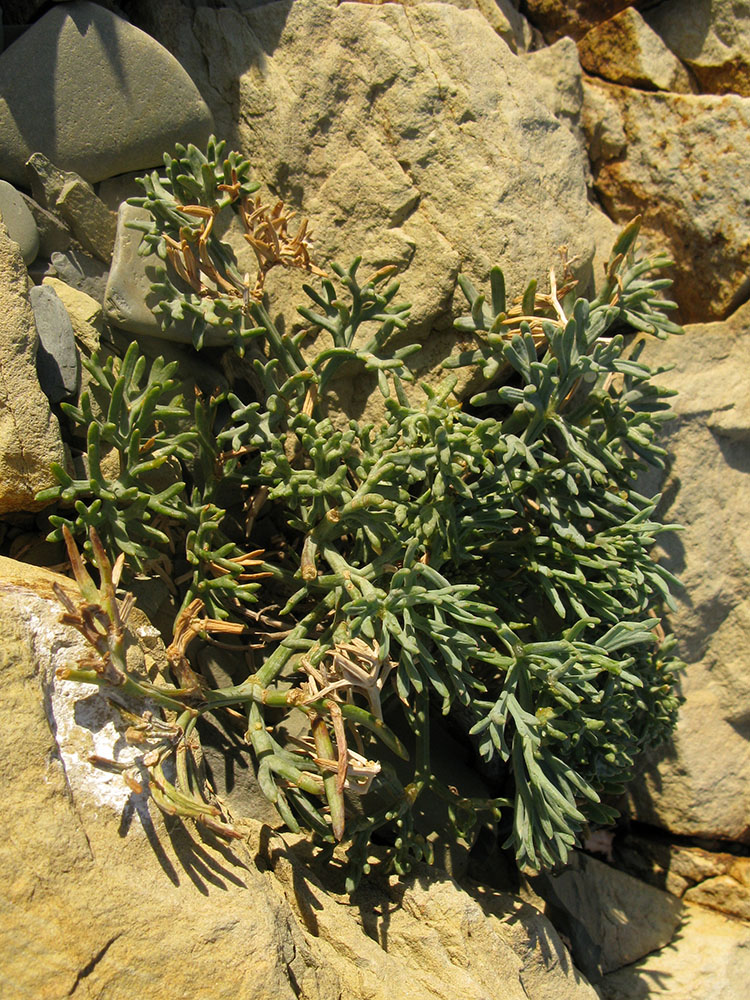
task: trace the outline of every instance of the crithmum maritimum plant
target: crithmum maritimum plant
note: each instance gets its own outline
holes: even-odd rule
[[[98,597],[85,582],[81,609],[66,613],[97,650],[95,661],[66,669],[64,677],[129,689],[162,705],[166,715],[136,727],[149,748],[143,759],[143,779],[161,808],[232,834],[231,819],[203,781],[194,746],[200,718],[219,714],[243,733],[261,787],[288,827],[346,847],[351,889],[366,871],[373,837],[397,873],[431,854],[430,833],[414,819],[424,800],[433,795],[446,802],[456,836],[468,836],[477,823],[493,823],[523,868],[563,863],[588,825],[613,821],[609,799],[621,791],[642,751],[668,738],[676,716],[674,641],[659,624],[674,579],[650,554],[654,541],[667,528],[654,520],[657,500],[638,491],[642,468],[663,463],[656,434],[669,409],[632,331],[662,337],[680,330],[666,318],[664,258],[639,259],[636,252],[637,220],[625,229],[611,253],[602,290],[594,300],[576,299],[571,281],[542,294],[533,282],[515,304],[508,301],[502,271],[492,269],[488,295],[459,279],[470,310],[455,325],[474,345],[449,360],[442,385],[417,391],[407,360],[419,345],[389,349],[394,334],[408,341],[409,315],[389,268],[362,279],[359,260],[321,272],[311,261],[305,223],[290,237],[287,209],[254,200],[247,161],[212,140],[207,155],[190,146],[142,181],[152,222],[144,226],[144,244],[164,261],[156,286],[163,323],[188,322],[196,350],[211,330],[251,356],[255,394],[224,392],[186,404],[176,391],[174,369],[158,360],[148,366],[133,344],[123,359],[87,363],[102,417],[85,394],[68,419],[88,425],[89,480],[76,480],[56,467],[59,485],[40,496],[57,504],[52,538],[64,532],[72,562],[80,568],[73,535],[90,547],[103,579]],[[180,611],[169,653],[173,676],[148,685],[115,659],[122,596],[115,599],[108,558],[125,555],[124,573],[159,573],[178,583]],[[314,355],[301,351],[303,332],[278,331],[260,297],[271,265],[301,268],[317,278],[298,312],[320,335]],[[375,375],[385,408],[381,423],[336,425],[328,415],[331,390],[344,365]],[[473,797],[435,775],[432,730],[441,718],[486,774],[488,796]],[[191,651],[209,636],[237,645],[238,683],[217,688],[197,669]],[[238,212],[260,267],[256,279],[238,272],[231,249],[216,237],[215,219],[229,210]],[[485,387],[469,399],[458,398],[452,369],[467,366],[481,374]],[[104,444],[119,455],[119,478],[105,478],[100,456]],[[153,486],[153,471],[176,462],[181,476],[170,485]],[[242,648],[253,646],[254,662],[242,672]]]

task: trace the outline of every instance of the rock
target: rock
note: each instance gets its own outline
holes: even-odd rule
[[[750,922],[750,888],[730,875],[721,875],[706,880],[685,892],[684,899],[689,902],[703,905]]]
[[[41,151],[65,170],[74,170],[91,183],[113,175],[160,164],[164,150],[179,142],[205,145],[213,125],[210,112],[184,69],[169,52],[140,30],[99,5],[81,1],[56,5],[31,26],[13,45],[0,55],[0,90],[5,98],[0,108],[0,175],[17,184],[25,180],[24,163],[34,151]]]
[[[735,93],[746,97],[750,96],[750,8],[746,2],[737,3],[732,0],[692,0],[688,17],[681,0],[667,0],[644,12],[645,18],[676,56],[689,66],[704,92],[718,94]]]
[[[633,7],[629,7],[593,28],[577,43],[582,66],[590,73],[614,83],[650,90],[659,90],[690,93],[692,89],[688,72],[656,33]]]
[[[510,293],[516,295],[557,260],[557,248],[566,243],[582,272],[589,272],[594,243],[589,232],[584,159],[572,135],[543,107],[543,88],[477,12],[445,4],[399,5],[334,4],[328,0],[308,0],[291,6],[279,2],[238,13],[202,7],[197,17],[204,54],[218,92],[228,93],[239,70],[239,138],[260,177],[311,221],[318,263],[333,259],[343,263],[362,253],[363,271],[393,261],[403,268],[401,294],[413,306],[412,332],[427,343],[428,358],[415,360],[423,372],[455,344],[449,316],[459,267],[475,282],[486,283],[491,265],[502,264]],[[269,299],[290,324],[298,323],[294,308],[305,301],[298,289],[282,304],[285,275],[273,271],[269,278]],[[311,47],[320,55],[312,66],[307,57]],[[481,65],[472,55],[482,51]]]
[[[716,876],[731,873],[741,884],[745,884],[746,860],[727,853],[719,853],[696,847],[675,844],[663,837],[658,840],[640,836],[629,835],[616,838],[614,859],[617,866],[640,878],[681,898],[685,897],[685,891]]]
[[[68,179],[77,175],[60,169],[43,153],[36,151],[26,160],[26,180],[31,189],[34,200],[40,205],[50,211],[54,211],[57,202]]]
[[[670,942],[680,921],[681,902],[673,896],[582,853],[573,853],[565,867],[558,872],[545,873],[531,878],[532,887],[547,903],[547,914],[570,939],[575,963],[590,979],[597,980],[603,975],[630,964]]]
[[[81,251],[72,249],[65,252],[54,252],[51,256],[51,263],[47,273],[52,276],[56,276],[70,286],[101,302],[104,298],[109,271],[104,264]]]
[[[72,325],[64,305],[50,286],[35,286],[30,289],[30,298],[39,340],[36,362],[37,373],[41,387],[51,403],[58,403],[77,392],[79,377],[79,362]]]
[[[39,256],[49,259],[55,252],[68,250],[73,242],[71,233],[59,218],[53,213],[41,207],[35,200],[20,191],[22,197],[34,220],[39,235]]]
[[[34,501],[35,494],[56,482],[50,471],[50,462],[65,463],[65,455],[58,425],[38,384],[35,366],[35,358],[38,340],[31,306],[28,297],[28,278],[18,245],[8,237],[5,227],[0,223],[0,515],[15,511],[37,510],[42,506]]]
[[[627,139],[619,106],[615,98],[604,88],[585,80],[584,85],[584,103],[582,115],[582,123],[587,141],[588,153],[592,164],[600,164],[620,158],[627,144]]]
[[[122,739],[125,723],[99,689],[59,679],[55,670],[87,654],[76,632],[59,622],[61,607],[51,594],[54,580],[75,597],[71,580],[0,557],[0,668],[5,696],[0,705],[0,774],[5,786],[6,829],[0,845],[5,900],[0,915],[5,990],[9,1000],[70,995],[84,978],[88,993],[126,1000],[138,995],[200,996],[206,983],[213,1000],[332,1000],[393,1000],[395,995],[423,1000],[596,1000],[595,992],[575,969],[555,930],[538,911],[512,897],[475,887],[471,896],[448,877],[421,867],[410,879],[367,880],[352,901],[337,894],[340,866],[321,861],[306,843],[249,819],[243,826],[248,838],[226,845],[173,819],[168,821],[114,772],[88,764],[90,754],[127,763],[137,750]],[[145,621],[131,631],[131,669],[147,674],[163,660],[163,646]]]
[[[592,81],[586,88],[586,100],[597,90],[617,105],[627,142],[616,159],[593,160],[594,186],[609,216],[621,224],[644,211],[643,235],[667,250],[676,262],[673,291],[683,323],[723,318],[747,296],[750,253],[750,165],[747,155],[747,135],[750,128],[750,99],[731,96],[721,97],[654,93]],[[586,114],[585,119],[589,129],[596,115]],[[594,150],[597,138],[595,127],[591,143]]]
[[[72,325],[76,341],[88,356],[98,349],[103,331],[103,314],[101,304],[81,291],[73,288],[57,278],[46,276],[43,280],[43,285],[51,288],[63,304]]]
[[[110,210],[116,214],[121,204],[131,197],[143,196],[143,189],[137,182],[137,178],[144,175],[144,170],[140,171],[134,171],[103,180],[97,186],[97,193],[99,197]]]
[[[684,337],[648,344],[644,357],[651,365],[673,365],[675,369],[659,376],[659,383],[679,391],[672,404],[677,419],[665,425],[663,445],[668,450],[669,474],[662,484],[657,476],[643,486],[653,494],[661,488],[664,497],[658,513],[663,522],[683,524],[681,533],[659,538],[663,562],[682,582],[677,611],[670,615],[670,626],[679,640],[678,653],[688,664],[681,684],[685,698],[672,745],[651,758],[644,774],[631,788],[633,814],[639,819],[677,834],[750,843],[750,643],[750,540],[745,502],[750,486],[747,456],[750,433],[750,399],[747,392],[747,358],[750,347],[750,304],[746,304],[726,322],[688,326]]]
[[[581,122],[583,103],[583,84],[581,68],[575,43],[570,38],[563,38],[549,46],[524,54],[522,58],[533,75],[545,104],[557,119],[569,128],[581,146],[585,145]]]
[[[679,932],[670,945],[630,966],[607,975],[598,986],[603,1000],[640,1000],[663,997],[684,1000],[745,1000],[750,973],[750,926],[698,906],[685,906],[685,918]]]
[[[631,0],[526,0],[525,7],[526,15],[534,26],[540,29],[549,44],[567,35],[575,40],[582,37],[594,26],[631,5]]]
[[[0,180],[0,219],[5,225],[10,238],[19,245],[24,263],[29,264],[35,259],[39,250],[39,234],[34,218],[22,196],[14,187],[5,181]]]
[[[155,280],[154,266],[162,263],[154,254],[141,257],[138,253],[142,235],[141,231],[130,228],[129,223],[150,219],[150,214],[146,210],[123,203],[118,211],[116,235],[112,263],[108,276],[103,300],[105,317],[107,322],[132,334],[162,337],[162,327],[150,306],[155,304],[155,297],[150,289]],[[165,332],[164,338],[190,344],[190,333],[187,327],[174,322]],[[207,335],[205,343],[210,344],[211,338]]]
[[[66,182],[54,207],[68,224],[73,234],[84,250],[91,253],[106,263],[110,263],[113,251],[116,228],[116,217],[96,195],[91,187],[80,178],[73,178]]]
[[[48,210],[60,216],[68,226],[72,234],[83,249],[107,263],[111,260],[115,236],[116,220],[114,215],[98,197],[91,186],[76,173],[59,169],[42,153],[37,152],[30,157],[26,165],[35,199]]]

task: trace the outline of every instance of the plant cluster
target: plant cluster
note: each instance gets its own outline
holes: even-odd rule
[[[395,333],[403,343],[409,315],[390,268],[361,279],[359,259],[304,288],[311,303],[298,310],[323,345],[303,355],[303,331],[283,334],[276,328],[262,302],[263,278],[274,263],[322,274],[310,263],[305,225],[290,238],[285,208],[252,203],[247,161],[212,142],[206,156],[190,146],[142,181],[153,221],[143,239],[165,262],[157,284],[163,321],[189,320],[198,349],[207,330],[217,327],[253,361],[256,398],[226,392],[186,404],[176,392],[173,367],[156,360],[149,369],[134,344],[121,361],[87,363],[102,417],[86,395],[66,414],[88,428],[89,480],[75,480],[56,467],[59,485],[41,496],[58,502],[53,538],[65,535],[78,577],[84,578],[73,537],[85,538],[103,575],[101,595],[82,585],[88,617],[68,606],[68,620],[88,635],[99,655],[64,676],[123,688],[163,705],[166,719],[134,727],[148,745],[143,767],[159,806],[231,833],[230,820],[201,778],[194,747],[197,719],[216,712],[241,722],[263,791],[291,830],[305,829],[322,842],[347,844],[351,888],[366,870],[372,839],[382,846],[397,873],[430,854],[429,839],[414,825],[415,805],[432,794],[447,802],[456,834],[467,836],[477,821],[496,823],[523,868],[563,863],[588,823],[610,823],[616,813],[605,801],[622,790],[641,751],[668,738],[677,711],[673,641],[658,624],[673,579],[650,555],[655,538],[667,528],[654,520],[656,501],[638,492],[638,476],[646,464],[663,464],[656,431],[668,414],[667,395],[627,334],[639,331],[662,337],[680,330],[666,318],[664,257],[636,258],[637,221],[626,229],[612,251],[603,289],[593,301],[575,297],[573,281],[542,295],[533,282],[516,304],[508,304],[502,271],[493,268],[488,297],[460,279],[470,311],[455,324],[472,346],[445,365],[482,373],[484,389],[467,400],[456,397],[456,375],[419,391],[406,360],[419,345],[388,349]],[[122,628],[107,554],[125,556],[126,571],[174,576],[175,563],[187,568],[179,585],[181,604],[169,653],[174,676],[154,685],[132,675],[116,650]],[[434,775],[430,726],[442,714],[475,755],[494,766],[494,797],[475,799]],[[214,688],[191,664],[187,649],[196,638],[223,634],[256,647],[257,666],[232,686]],[[330,391],[345,366],[373,374],[383,398],[383,418],[378,424],[334,421],[328,413]],[[212,223],[223,209],[238,211],[260,263],[255,284],[237,271],[231,250],[216,237]],[[119,455],[119,478],[105,480],[99,458],[104,443]],[[154,485],[154,471],[171,463],[180,471],[174,483]]]

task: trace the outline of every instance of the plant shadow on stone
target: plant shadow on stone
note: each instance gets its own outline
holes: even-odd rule
[[[602,289],[592,302],[576,298],[567,273],[543,295],[533,281],[515,304],[507,301],[503,274],[494,267],[487,296],[459,279],[470,310],[455,326],[473,346],[445,362],[446,370],[471,367],[486,388],[462,401],[450,373],[438,388],[416,386],[407,361],[418,345],[389,350],[390,340],[408,330],[409,307],[399,302],[391,267],[362,278],[359,260],[324,273],[311,263],[306,223],[291,227],[288,209],[257,200],[247,161],[212,140],[206,156],[192,146],[165,157],[165,170],[143,178],[143,252],[156,252],[164,264],[155,287],[162,322],[188,324],[195,349],[221,339],[246,356],[252,375],[252,399],[228,391],[184,400],[176,390],[176,364],[147,363],[134,343],[122,359],[84,361],[93,381],[77,406],[63,404],[68,420],[87,427],[89,478],[77,480],[55,465],[59,485],[38,496],[56,504],[51,538],[65,538],[83,602],[65,599],[65,620],[85,635],[96,654],[62,675],[148,699],[163,709],[129,720],[128,739],[144,745],[140,768],[125,779],[146,788],[165,813],[195,820],[225,838],[240,835],[228,808],[205,781],[197,722],[212,715],[250,747],[260,787],[291,831],[305,829],[318,844],[346,846],[349,891],[369,871],[371,846],[397,874],[431,857],[430,832],[414,819],[431,797],[443,802],[455,837],[470,838],[479,825],[497,829],[523,870],[563,864],[589,824],[609,824],[617,814],[606,802],[621,792],[641,752],[668,739],[676,718],[674,641],[659,624],[675,578],[649,555],[656,536],[671,528],[653,520],[657,499],[639,494],[636,479],[645,466],[663,465],[656,433],[670,411],[633,331],[663,337],[680,331],[666,316],[664,257],[640,260],[634,252],[639,220],[628,225],[612,251]],[[116,589],[127,577],[160,574],[180,603],[168,656],[172,676],[154,683],[128,673],[121,640],[132,599]],[[264,304],[265,276],[275,266],[301,269],[319,278],[299,312],[308,326],[281,334]],[[354,369],[373,374],[384,402],[378,425],[333,419],[326,407],[335,378]],[[443,715],[488,785],[488,795],[469,794],[435,773],[430,723]],[[234,210],[258,259],[257,276],[238,273],[233,252],[212,233],[218,214]],[[235,650],[234,676],[216,685],[195,666],[194,650],[206,640]],[[78,537],[100,572],[98,586],[85,568],[74,538]],[[104,476],[101,457],[111,451],[120,459],[117,479]],[[302,347],[309,330],[319,332],[312,352]]]

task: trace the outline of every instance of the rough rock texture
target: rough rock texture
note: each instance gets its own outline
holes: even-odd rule
[[[96,195],[91,187],[83,179],[74,177],[66,182],[55,205],[55,209],[67,223],[71,231],[84,250],[91,253],[106,263],[110,263],[113,251],[116,227],[116,217]]]
[[[443,874],[422,869],[411,879],[367,883],[352,903],[336,893],[337,865],[320,868],[323,885],[304,843],[292,852],[279,835],[255,821],[247,822],[248,841],[227,846],[171,820],[168,824],[115,774],[88,765],[88,754],[127,759],[132,752],[118,733],[123,721],[96,690],[57,679],[54,670],[82,653],[76,633],[58,623],[60,607],[51,597],[52,574],[0,558],[0,620],[4,641],[0,654],[4,698],[0,710],[0,771],[5,787],[5,835],[0,842],[3,891],[0,901],[0,938],[4,962],[4,995],[10,1000],[58,998],[84,988],[87,995],[123,1000],[138,996],[211,996],[213,1000],[362,1000],[594,1000],[597,995],[576,970],[550,923],[532,906],[479,886],[469,895]],[[148,624],[140,623],[133,661],[146,670],[164,653]]]
[[[368,269],[390,261],[408,269],[403,275],[402,296],[412,303],[416,333],[425,336],[450,305],[459,266],[475,280],[484,281],[493,263],[505,267],[509,292],[519,295],[530,278],[545,272],[563,243],[585,271],[592,256],[583,159],[572,136],[543,106],[543,88],[479,13],[445,4],[400,5],[336,4],[334,0],[302,0],[293,4],[278,2],[242,12],[201,7],[193,21],[211,77],[210,99],[219,119],[234,109],[233,137],[253,161],[256,176],[310,218],[318,258],[347,262],[360,252]],[[280,277],[275,273],[268,278],[272,300]]]
[[[665,444],[669,452],[669,475],[663,486],[662,519],[684,525],[684,530],[662,542],[666,565],[679,576],[684,587],[676,614],[670,616],[670,625],[679,639],[679,652],[688,665],[681,684],[685,698],[673,744],[654,759],[631,793],[636,817],[676,833],[750,843],[750,646],[747,637],[750,626],[750,538],[748,534],[747,499],[750,492],[750,403],[747,360],[750,349],[750,305],[745,305],[724,323],[689,326],[684,337],[647,345],[645,357],[653,364],[675,365],[675,370],[660,376],[659,383],[680,389],[673,405],[678,419],[666,425]]]
[[[609,158],[598,136],[600,157],[592,163],[596,190],[609,216],[623,223],[645,210],[643,234],[668,251],[676,262],[673,291],[683,323],[723,318],[747,296],[750,264],[750,167],[747,154],[747,137],[750,126],[750,99],[731,96],[720,97],[653,93],[593,81],[586,85],[586,99],[600,100],[603,93],[609,109],[616,104],[626,142],[615,158]],[[589,129],[593,126],[592,156],[596,146],[596,113],[584,116]],[[616,135],[616,125],[607,124],[607,135]]]
[[[747,887],[750,883],[750,858],[724,852],[716,852],[697,847],[672,843],[662,835],[659,840],[630,834],[616,837],[613,859],[618,867],[651,884],[664,889],[681,898],[687,898],[686,891],[712,881],[718,876],[728,876],[747,892]],[[714,897],[713,906],[721,910]]]
[[[533,75],[537,85],[540,97],[558,120],[569,128],[581,146],[584,146],[584,136],[582,131],[581,118],[583,106],[583,79],[576,45],[570,38],[563,38],[552,45],[524,54],[522,58]]]
[[[650,90],[659,90],[689,93],[692,89],[688,72],[656,33],[633,7],[628,7],[612,18],[591,29],[578,44],[581,64],[590,73],[615,83]]]
[[[524,7],[532,24],[540,29],[548,42],[552,42],[564,36],[578,40],[591,28],[629,6],[639,6],[628,0],[526,0]]]
[[[547,901],[549,913],[559,929],[564,929],[570,940],[576,963],[588,976],[596,981],[604,974],[628,965],[670,942],[680,920],[681,904],[677,898],[585,854],[577,853],[571,856],[569,864],[558,872],[541,874],[532,879],[533,889]]]
[[[72,235],[60,219],[37,203],[34,199],[21,192],[22,197],[34,220],[39,235],[39,255],[48,259],[54,252],[68,250],[73,242]]]
[[[745,1000],[750,973],[750,927],[699,906],[687,906],[685,921],[670,946],[646,957],[633,965],[606,976],[599,986],[603,1000],[645,1000],[653,998],[678,998],[682,1000]]]
[[[33,314],[28,297],[28,276],[17,244],[10,239],[4,226],[0,222],[0,514],[16,511],[40,509],[33,499],[36,493],[56,482],[49,469],[52,460],[64,465],[65,457],[58,424],[38,383],[35,366],[37,335]]]
[[[22,196],[13,186],[4,181],[0,180],[0,219],[5,225],[9,235],[19,246],[24,261],[27,265],[34,260],[39,250],[39,233],[33,216]]]
[[[691,68],[703,91],[716,94],[733,93],[750,97],[750,3],[746,0],[690,0],[689,15],[683,0],[667,0],[643,14],[673,52]]]
[[[13,183],[25,181],[24,162],[38,149],[64,169],[74,170],[91,183],[112,175],[160,163],[163,151],[178,141],[204,144],[213,127],[209,110],[186,72],[162,46],[138,29],[98,5],[82,1],[55,5],[0,56],[0,175]]]

